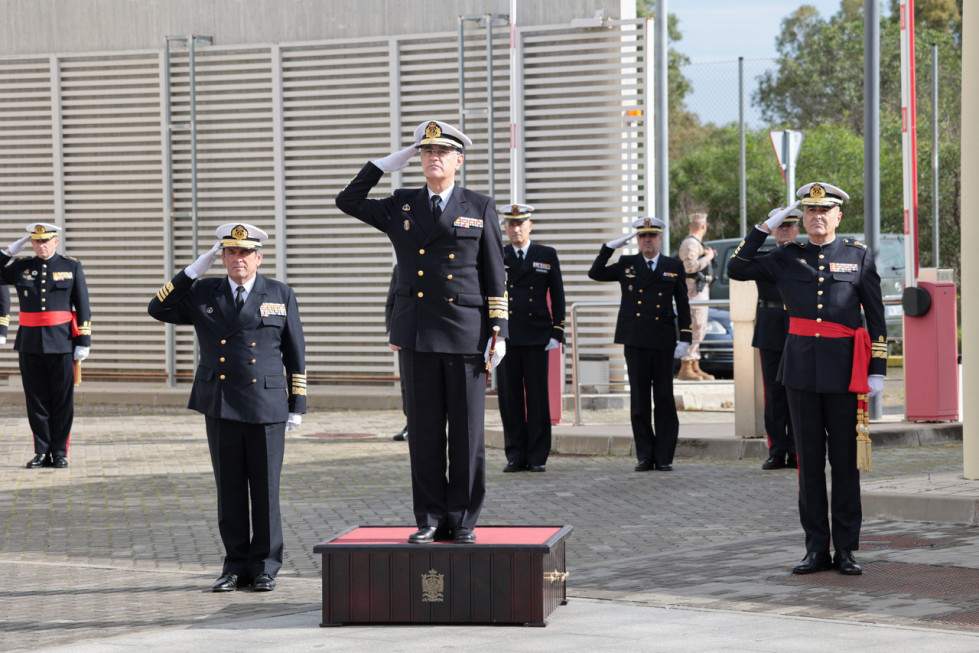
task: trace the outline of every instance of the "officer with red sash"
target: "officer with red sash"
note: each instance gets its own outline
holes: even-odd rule
[[[799,471],[799,504],[801,521],[806,537],[806,556],[792,573],[806,574],[834,568],[849,576],[863,573],[852,554],[858,547],[862,517],[856,438],[858,394],[876,395],[882,390],[887,358],[886,327],[879,279],[872,252],[860,241],[835,236],[843,214],[840,207],[850,196],[830,183],[814,182],[797,189],[798,201],[751,230],[728,263],[728,275],[735,280],[766,280],[777,285],[790,319],[789,333],[785,342],[778,379],[785,386],[794,433]],[[766,238],[801,203],[809,243],[790,242],[766,255],[754,256]],[[832,506],[828,506],[825,469],[827,453],[831,468]],[[828,553],[831,539],[836,550],[832,559]],[[866,320],[866,330],[861,327],[861,306]]]
[[[25,465],[29,469],[48,467],[64,468],[68,466],[67,453],[73,417],[74,360],[81,362],[88,356],[91,343],[91,315],[87,288],[81,262],[74,258],[58,254],[59,227],[46,223],[33,223],[27,226],[28,235],[16,241],[0,254],[0,277],[4,283],[13,285],[18,297],[20,309],[15,348],[19,353],[19,364],[26,400],[28,419],[33,432],[35,456]],[[29,241],[36,256],[11,260]]]

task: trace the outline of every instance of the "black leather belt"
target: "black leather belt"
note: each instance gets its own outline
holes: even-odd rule
[[[765,300],[758,300],[758,307],[774,309],[784,309],[784,303],[780,302]]]

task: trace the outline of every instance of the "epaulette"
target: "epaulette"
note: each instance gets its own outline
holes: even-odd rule
[[[784,246],[793,245],[803,249],[803,245],[799,242],[794,240],[793,241],[789,241],[779,246]]]
[[[66,255],[63,255],[62,258],[64,258],[68,260],[75,261],[77,262],[79,260],[75,257]]]
[[[843,243],[852,247],[856,247],[861,248],[865,250],[867,249],[867,245],[857,240],[851,240],[847,238],[843,239]]]

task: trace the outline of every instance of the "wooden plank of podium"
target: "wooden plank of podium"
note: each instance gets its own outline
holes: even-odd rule
[[[416,527],[366,526],[353,527],[314,547],[314,552],[322,555],[323,603],[321,625],[421,623],[442,624],[514,624],[543,627],[555,606],[567,604],[565,553],[566,539],[574,527],[565,526],[485,526],[476,528],[477,543],[471,544],[439,542],[428,544],[408,544],[407,539]]]

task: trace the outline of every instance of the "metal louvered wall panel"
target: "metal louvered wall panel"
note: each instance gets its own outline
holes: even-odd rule
[[[409,144],[414,126],[433,117],[459,123],[457,32],[411,36],[270,45],[198,46],[195,51],[198,179],[198,244],[195,248],[191,217],[165,217],[164,50],[39,58],[0,58],[0,209],[9,243],[30,220],[65,221],[67,253],[83,260],[93,303],[93,349],[85,370],[108,379],[166,379],[166,328],[145,315],[146,303],[167,278],[166,232],[171,221],[174,235],[173,263],[179,271],[211,244],[216,225],[237,220],[256,223],[271,232],[261,272],[282,277],[296,289],[306,332],[309,382],[389,382],[398,372],[384,332],[383,307],[394,255],[385,236],[335,209],[334,196],[366,162]],[[585,275],[600,245],[645,211],[640,161],[644,139],[644,117],[629,116],[630,109],[644,110],[643,69],[635,54],[645,39],[641,21],[609,22],[602,29],[534,28],[519,31],[524,44],[526,196],[519,199],[537,207],[534,238],[559,249],[569,302],[619,299],[616,285],[591,283]],[[497,204],[509,203],[509,36],[505,28],[493,28],[494,157],[488,150],[486,29],[467,26],[465,38],[466,131],[475,140],[466,157],[466,186],[487,194],[492,157]],[[191,189],[190,135],[186,130],[174,130],[174,211],[189,211]],[[189,122],[189,60],[185,52],[170,53],[172,122]],[[180,380],[193,376],[193,333],[189,327],[176,328],[176,369]],[[397,186],[421,186],[424,182],[418,158],[405,172],[385,175],[372,197],[382,197]],[[614,313],[583,323],[582,339],[610,342]],[[16,357],[0,357],[0,373],[16,370]],[[603,346],[610,356],[622,358],[618,347]],[[223,273],[217,262],[209,274]]]

